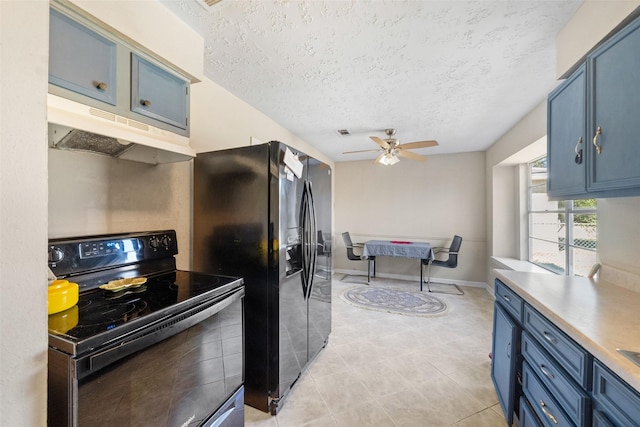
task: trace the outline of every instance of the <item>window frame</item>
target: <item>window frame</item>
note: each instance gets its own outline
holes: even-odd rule
[[[534,183],[534,164],[548,156],[544,155],[533,160],[527,163],[526,203],[527,225],[527,260],[533,264],[539,267],[556,274],[560,274],[559,272],[549,268],[543,264],[533,260],[533,245],[534,241],[538,241],[561,245],[560,236],[558,241],[546,239],[532,235],[534,214],[553,214],[564,215],[565,222],[564,245],[565,249],[563,275],[570,276],[575,276],[574,266],[575,254],[575,249],[589,251],[597,254],[597,205],[591,208],[580,207],[576,208],[573,200],[566,200],[558,201],[559,204],[563,203],[563,207],[556,210],[533,210],[533,195],[542,193],[534,191],[544,186],[544,192],[546,195],[546,185],[547,181],[545,176],[543,183]],[[590,248],[583,246],[579,246],[575,244],[575,224],[574,215],[594,215],[596,218],[596,243],[595,248]],[[549,172],[542,172],[540,173],[545,175]]]

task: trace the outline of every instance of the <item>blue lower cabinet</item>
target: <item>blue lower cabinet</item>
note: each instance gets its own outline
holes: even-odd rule
[[[543,426],[550,427],[558,426],[575,427],[577,426],[561,408],[561,406],[543,384],[534,372],[530,365],[526,361],[523,362],[522,377],[522,384],[523,392],[527,399],[531,404],[535,413],[541,421]]]
[[[575,423],[578,427],[587,427],[591,425],[591,401],[589,395],[579,386],[575,382],[565,371],[550,354],[545,351],[542,345],[537,342],[526,330],[522,335],[522,353],[524,358],[535,372],[540,380],[551,393],[561,406],[566,413]]]
[[[599,361],[595,359],[593,367],[593,381],[594,419],[597,412],[601,417],[600,421],[604,420],[610,423],[601,425],[612,425],[618,427],[640,427],[640,394],[607,368]]]
[[[500,304],[496,303],[494,306],[494,317],[493,336],[492,357],[491,376],[506,420],[508,425],[512,424],[517,396],[516,388],[517,384],[517,370],[520,351],[519,347],[520,331],[519,327]]]

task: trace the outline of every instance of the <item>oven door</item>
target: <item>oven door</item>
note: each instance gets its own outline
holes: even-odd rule
[[[69,390],[49,390],[59,396],[69,395],[69,412],[67,420],[57,420],[50,409],[49,425],[92,426],[197,426],[211,423],[228,401],[233,401],[243,384],[244,343],[243,338],[243,305],[244,287],[219,301],[210,301],[161,322],[122,340],[116,345],[70,362],[70,377]],[[56,374],[50,371],[50,383]],[[62,378],[56,383],[65,383]]]

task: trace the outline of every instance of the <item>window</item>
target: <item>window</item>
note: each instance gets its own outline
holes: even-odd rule
[[[597,235],[597,222],[596,199],[550,201],[546,194],[547,172],[547,159],[545,157],[529,163],[528,204],[528,233],[529,261],[544,268],[559,274],[587,276],[592,266],[596,263]]]

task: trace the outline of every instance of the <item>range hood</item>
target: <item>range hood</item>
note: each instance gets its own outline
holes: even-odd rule
[[[102,154],[122,159],[154,164],[176,162],[189,160],[195,157],[195,151],[189,146],[189,138],[118,115],[51,94],[47,94],[47,111],[49,127],[49,147],[58,149],[79,150]]]

